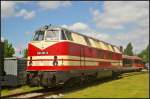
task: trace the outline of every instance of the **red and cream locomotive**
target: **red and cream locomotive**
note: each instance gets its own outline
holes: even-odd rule
[[[28,45],[28,58],[27,67],[26,72],[27,70],[29,82],[34,85],[40,85],[46,87],[48,87],[59,84],[63,84],[73,78],[84,78],[91,77],[98,78],[109,77],[115,74],[120,72],[123,66],[123,62],[122,53],[118,47],[114,45],[93,38],[73,31],[64,28],[48,25],[50,26],[45,26],[36,31],[33,39]]]

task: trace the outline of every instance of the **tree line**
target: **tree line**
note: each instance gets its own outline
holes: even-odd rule
[[[126,45],[128,46],[124,49],[123,53],[126,55],[131,55],[129,56],[135,55],[140,57],[141,59],[142,57],[143,62],[147,63],[148,61],[149,63],[149,43],[146,48],[141,51],[140,53],[136,54],[133,53],[133,47],[131,42],[130,42]]]
[[[123,54],[133,56],[131,55],[135,55],[140,57],[144,60],[142,61],[146,63],[149,62],[149,43],[148,46],[139,53],[138,54],[134,54],[133,49],[132,43],[130,42],[129,42],[123,52]],[[13,57],[14,53],[15,55],[15,50],[11,43],[8,42],[8,40],[4,40],[4,56],[5,58],[12,57]],[[27,48],[22,51],[24,53],[22,53],[24,58],[28,57],[27,56],[27,52],[28,52]],[[21,52],[20,53],[21,55]]]
[[[10,42],[7,41],[9,40],[4,40],[4,58],[8,58],[13,57],[13,56],[15,53],[15,49]],[[23,51],[23,57],[26,58],[27,56],[27,49],[25,49],[21,52],[20,50],[20,55]]]

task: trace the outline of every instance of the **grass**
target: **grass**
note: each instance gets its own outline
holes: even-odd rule
[[[27,92],[38,90],[43,88],[41,87],[30,87],[26,85],[24,86],[23,86],[16,88],[6,88],[1,90],[1,96],[5,96],[15,94]]]
[[[136,72],[134,73],[127,73],[123,75],[122,76],[120,79],[113,80],[95,85],[80,89],[81,90],[76,90],[69,93],[63,94],[65,95],[61,98],[149,98],[149,73],[140,73]]]
[[[149,74],[144,72],[136,72],[132,73],[127,73],[123,75],[122,75],[120,79],[117,79],[105,81],[105,80],[94,83],[89,85],[89,86],[78,88],[74,90],[68,90],[68,91],[64,93],[63,92],[64,96],[60,98],[149,98]],[[26,85],[27,86],[23,86],[15,88],[6,88],[1,90],[1,96],[5,96],[18,93],[28,92],[36,90],[42,89],[42,87],[30,87]]]

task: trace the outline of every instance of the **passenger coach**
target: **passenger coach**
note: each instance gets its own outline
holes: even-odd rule
[[[139,69],[143,69],[144,65],[144,64],[141,58],[137,56],[136,56],[122,55],[123,61],[123,66],[126,67],[131,67]]]

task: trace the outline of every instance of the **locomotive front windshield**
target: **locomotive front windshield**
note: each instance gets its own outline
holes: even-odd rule
[[[59,30],[48,30],[45,37],[45,40],[59,40]]]
[[[34,36],[33,41],[39,41],[44,40],[44,37],[45,31],[37,31]]]

